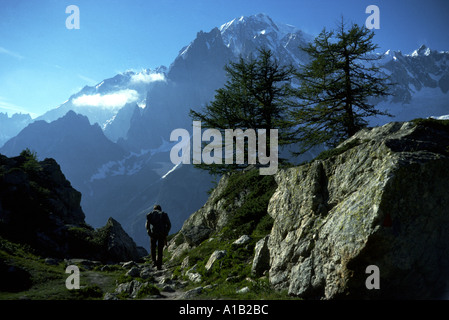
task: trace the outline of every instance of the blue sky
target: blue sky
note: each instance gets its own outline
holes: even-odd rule
[[[380,29],[376,31],[375,41],[383,51],[390,49],[410,53],[422,44],[436,50],[449,50],[449,0],[246,0],[41,0],[0,0],[0,112],[7,112],[10,116],[16,112],[26,112],[36,116],[58,106],[86,85],[93,85],[120,72],[132,69],[137,71],[147,67],[153,69],[161,65],[170,66],[182,47],[189,44],[200,30],[208,31],[239,16],[266,13],[276,22],[291,24],[315,36],[325,27],[331,29],[342,16],[347,20],[363,25],[368,16],[365,12],[367,5],[377,5],[380,10]],[[67,29],[65,24],[67,17],[66,6],[77,5],[80,11],[80,29]]]

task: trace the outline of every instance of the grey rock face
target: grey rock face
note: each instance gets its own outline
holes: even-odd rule
[[[269,236],[267,236],[257,242],[255,248],[255,252],[252,267],[252,273],[257,276],[262,276],[264,272],[268,270],[270,267],[270,255],[268,245]]]
[[[408,298],[415,299],[440,298],[447,284],[449,259],[449,169],[449,132],[440,126],[415,125],[411,123],[391,123],[382,127],[361,131],[352,138],[358,145],[340,154],[327,159],[280,171],[275,178],[279,187],[271,199],[268,210],[275,221],[268,242],[270,257],[270,282],[279,289],[287,289],[291,295],[307,298]],[[365,269],[370,265],[378,266],[380,273],[380,290],[368,290],[364,284],[368,276]],[[342,147],[351,141],[346,141]]]
[[[218,251],[214,251],[212,255],[210,257],[206,265],[205,264],[205,269],[208,271],[212,268],[215,263],[226,255],[226,251],[224,250],[216,250]]]
[[[212,232],[225,226],[228,221],[229,215],[224,208],[224,203],[226,199],[220,199],[221,196],[228,183],[228,176],[224,176],[220,181],[208,200],[205,205],[193,214],[186,220],[181,229],[182,234],[187,243],[191,246],[197,246],[203,241],[209,238]]]
[[[237,247],[240,246],[244,245],[250,241],[251,239],[251,237],[247,235],[242,235],[242,236],[238,238],[238,239],[233,242],[233,246]]]

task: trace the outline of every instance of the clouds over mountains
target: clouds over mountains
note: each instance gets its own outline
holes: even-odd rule
[[[157,81],[165,81],[165,75],[162,73],[147,73],[141,72],[139,73],[133,74],[130,79],[131,83],[146,83],[146,84]]]
[[[124,89],[120,88],[115,91],[109,91],[105,93],[95,92],[97,93],[83,94],[72,99],[72,104],[77,107],[84,107],[88,106],[92,107],[113,108],[120,108],[129,103],[138,102],[141,98],[139,92],[133,88],[128,88]],[[137,73],[129,72],[127,81],[131,87],[142,84],[145,85],[153,82],[166,81],[165,75],[162,73],[153,73],[148,70],[146,70]],[[97,89],[105,83],[103,82],[96,86]]]
[[[135,102],[139,99],[139,95],[137,91],[132,89],[125,89],[103,95],[99,93],[89,95],[85,94],[78,97],[74,98],[72,102],[74,106],[81,107],[86,106],[90,106],[108,108],[122,108],[125,104]]]

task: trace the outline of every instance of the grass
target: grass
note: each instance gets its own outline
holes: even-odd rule
[[[274,290],[269,283],[268,278],[242,281],[238,283],[222,283],[216,286],[212,286],[211,288],[205,288],[200,298],[203,299],[220,299],[243,300],[298,300],[300,299],[289,296],[286,290],[282,291]],[[241,293],[237,291],[245,287],[249,288],[248,292]]]
[[[114,290],[116,284],[116,280],[124,273],[122,269],[118,268],[103,272],[98,269],[94,270],[87,270],[80,266],[80,289],[76,290],[68,290],[65,285],[66,279],[71,275],[65,272],[67,265],[62,261],[55,265],[47,264],[43,258],[35,254],[32,249],[25,245],[16,244],[0,237],[0,261],[8,266],[12,266],[25,271],[29,276],[30,284],[24,287],[22,283],[18,282],[16,286],[19,290],[15,290],[3,289],[0,293],[0,300],[13,300],[26,298],[32,300],[69,300],[92,299],[102,299],[105,292],[110,292]]]
[[[206,288],[198,298],[202,299],[228,298],[233,299],[289,299],[287,292],[279,292],[271,288],[266,278],[254,278],[251,273],[252,262],[254,255],[254,249],[256,242],[270,232],[274,221],[267,212],[268,203],[277,186],[273,176],[260,176],[258,169],[250,171],[234,173],[229,179],[229,183],[221,196],[231,215],[228,225],[224,228],[215,232],[210,238],[197,247],[184,254],[175,265],[180,265],[183,258],[188,254],[190,268],[195,264],[204,281],[200,284]],[[117,284],[135,280],[145,283],[138,294],[138,298],[159,294],[159,289],[145,280],[126,276],[121,267],[110,268],[106,271],[102,271],[97,267],[91,270],[86,269],[80,264],[80,282],[81,288],[77,290],[68,290],[64,284],[69,275],[65,271],[66,265],[63,261],[56,265],[49,265],[28,246],[16,244],[0,238],[0,260],[9,266],[13,265],[27,272],[30,279],[30,285],[16,292],[0,291],[0,299],[18,299],[25,298],[33,300],[102,299],[105,292],[113,292]],[[96,247],[104,236],[102,230],[97,231],[78,227],[69,228],[70,235],[76,239],[84,239],[85,247]],[[205,266],[211,254],[217,250],[226,250],[227,254],[222,259],[218,260],[210,270],[206,270]],[[237,247],[231,243],[244,234],[250,235],[251,239],[248,243]],[[178,277],[185,277],[178,266],[174,271],[174,275]],[[242,293],[236,292],[243,287],[248,287],[250,292]],[[199,286],[192,283],[190,288]],[[119,298],[128,299],[124,296]]]
[[[146,282],[148,283],[144,283],[142,287],[139,290],[136,297],[139,299],[145,298],[145,297],[149,296],[160,295],[160,291],[159,288],[150,283]]]
[[[205,299],[286,299],[290,298],[287,293],[274,290],[270,285],[266,277],[254,278],[251,272],[254,250],[257,241],[269,234],[273,225],[273,220],[267,211],[269,201],[277,187],[273,176],[261,176],[257,169],[231,174],[227,184],[220,196],[215,199],[216,203],[225,198],[223,210],[231,215],[227,225],[220,230],[216,230],[210,237],[199,245],[180,256],[173,264],[179,266],[174,269],[174,276],[188,281],[185,271],[195,266],[195,271],[201,275],[202,283],[190,283],[186,290],[201,286],[205,288],[198,298]],[[225,250],[227,254],[216,262],[209,271],[205,267],[210,257],[215,250]],[[233,245],[234,241],[243,235],[249,235],[251,240],[247,243],[239,246]],[[183,270],[180,266],[183,259],[188,256],[189,266]],[[238,290],[248,286],[249,291],[245,293],[237,293]]]
[[[293,299],[284,291],[280,292],[271,287],[266,276],[261,278],[254,278],[251,272],[252,262],[254,253],[255,239],[244,245],[240,246],[233,245],[231,241],[225,240],[222,238],[211,238],[192,250],[188,253],[190,268],[196,264],[196,270],[202,277],[202,283],[192,283],[186,287],[186,290],[192,289],[200,285],[204,287],[203,291],[198,297],[198,299],[245,299],[249,300],[260,299]],[[226,250],[226,255],[222,258],[217,260],[210,270],[206,270],[205,266],[208,262],[210,255],[216,250]],[[249,291],[245,293],[238,293],[238,290],[248,286]],[[174,274],[182,278],[182,273],[179,266]],[[186,276],[183,280],[187,280]]]
[[[232,216],[228,224],[223,231],[223,235],[229,239],[236,238],[244,234],[251,235],[256,229],[257,237],[261,238],[271,230],[273,221],[267,212],[268,203],[270,199],[277,187],[274,177],[270,175],[265,176],[261,176],[256,168],[246,172],[237,172],[230,176],[228,183],[220,198],[216,199],[217,203],[221,199],[226,198],[224,206],[232,209]],[[244,197],[244,202],[238,206],[234,204],[246,193]]]
[[[0,293],[0,299],[17,299],[24,297],[31,299],[50,299],[56,297],[63,299],[70,299],[70,294],[65,287],[65,270],[61,264],[55,266],[46,264],[43,259],[33,254],[28,247],[12,243],[4,239],[0,239],[0,260],[8,266],[18,268],[25,271],[29,276],[30,282],[30,287],[23,283],[23,279],[17,279],[17,284],[15,287],[24,289],[19,291],[6,289]]]

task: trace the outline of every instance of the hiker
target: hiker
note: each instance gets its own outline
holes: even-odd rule
[[[147,217],[146,226],[147,232],[150,237],[151,249],[151,254],[152,260],[157,269],[161,271],[162,265],[163,248],[166,243],[168,234],[171,228],[170,220],[167,213],[163,212],[160,205],[155,205],[152,212],[148,213],[146,217]]]

